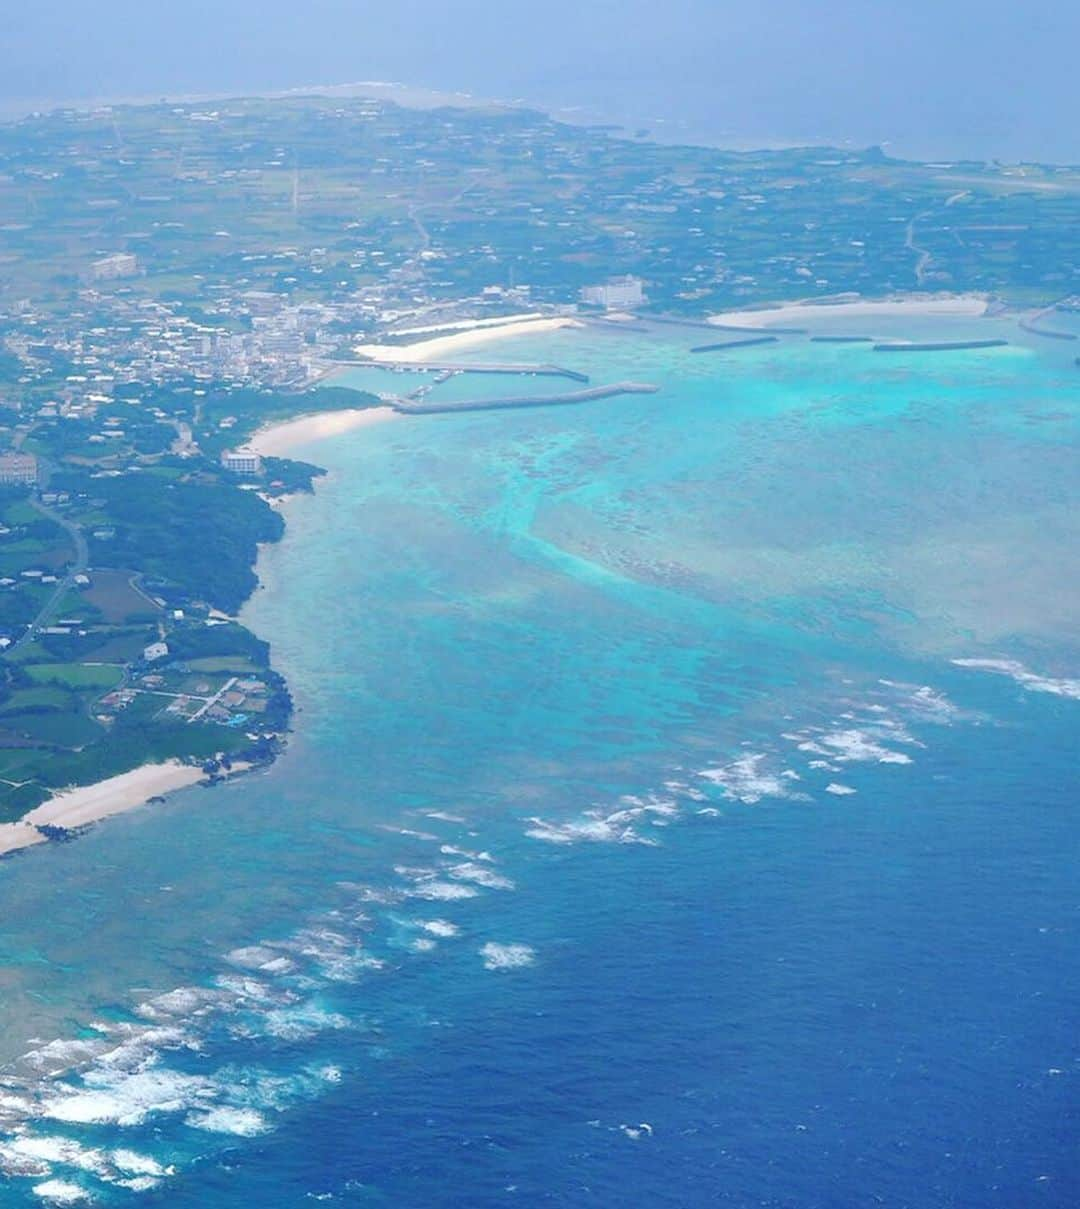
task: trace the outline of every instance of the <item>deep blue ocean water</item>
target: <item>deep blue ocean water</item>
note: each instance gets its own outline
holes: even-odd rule
[[[982,321],[1015,341],[1006,349],[900,358],[798,340],[721,357],[689,355],[700,333],[575,331],[499,346],[499,357],[573,364],[599,380],[655,380],[661,393],[570,408],[401,419],[301,451],[331,469],[315,495],[290,501],[286,541],[266,551],[247,621],[270,640],[300,706],[289,752],[270,770],[211,791],[195,790],[0,865],[0,1205],[91,1202],[176,1205],[569,1206],[1073,1206],[1080,1194],[1076,761],[1080,692],[1076,619],[1080,377],[1065,350],[1028,347],[1008,320]]]

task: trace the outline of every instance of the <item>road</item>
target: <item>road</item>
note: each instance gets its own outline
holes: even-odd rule
[[[926,211],[917,215],[910,220],[906,232],[905,246],[919,256],[915,266],[914,271],[917,285],[921,287],[925,284],[928,267],[932,259],[932,254],[927,250],[918,246],[915,242],[916,223],[920,219],[930,217],[930,212]]]
[[[30,642],[48,622],[49,618],[64,596],[73,586],[75,576],[85,572],[88,565],[88,549],[86,540],[81,528],[35,498],[31,497],[28,502],[38,513],[62,527],[72,540],[75,551],[75,560],[62,580],[58,583],[48,599],[20,639],[9,648],[9,652],[14,652]]]

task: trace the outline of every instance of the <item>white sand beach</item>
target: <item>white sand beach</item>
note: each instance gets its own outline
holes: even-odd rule
[[[372,361],[403,364],[414,363],[427,363],[447,358],[460,351],[495,342],[511,336],[543,333],[567,327],[582,327],[582,322],[570,316],[540,317],[528,315],[512,317],[497,324],[483,321],[465,330],[406,345],[359,345],[355,350],[356,354]]]
[[[402,417],[390,407],[372,407],[315,413],[268,426],[256,433],[247,445],[262,456],[287,456],[296,447],[356,429]]]
[[[21,849],[45,842],[46,838],[30,824],[21,821],[0,825],[0,856]]]
[[[189,786],[205,778],[202,768],[172,760],[159,764],[148,764],[89,786],[78,787],[61,792],[26,815],[24,821],[34,826],[56,826],[66,828],[76,828],[132,809],[155,797]]]
[[[720,313],[709,317],[709,323],[742,327],[766,327],[776,324],[792,324],[799,325],[819,319],[853,319],[899,317],[980,317],[988,310],[988,299],[974,294],[942,296],[913,296],[880,301],[856,300],[833,303],[808,301],[787,303],[770,308]]]
[[[45,826],[75,829],[133,809],[156,797],[184,788],[204,779],[205,775],[201,768],[173,760],[159,764],[149,764],[94,784],[63,791],[28,813],[21,821],[0,827],[0,855],[42,842],[44,838],[38,828]]]

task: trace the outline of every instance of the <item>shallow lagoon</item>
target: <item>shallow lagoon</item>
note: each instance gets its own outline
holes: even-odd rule
[[[332,470],[315,497],[291,502],[287,541],[267,551],[247,621],[271,640],[300,705],[293,745],[270,772],[112,821],[70,845],[28,853],[0,867],[0,1016],[9,1083],[0,1093],[4,1205],[86,1195],[108,1202],[145,1194],[172,1205],[302,1204],[311,1196],[370,1205],[603,1204],[643,1204],[916,1205],[1073,1204],[1078,1172],[1068,1124],[1076,1109],[1075,758],[1078,712],[1075,551],[1080,374],[1069,357],[994,319],[975,326],[1016,341],[1009,348],[898,359],[797,338],[721,356],[688,354],[699,332],[562,332],[498,347],[500,358],[570,364],[600,381],[634,377],[659,383],[662,392],[569,408],[420,418],[360,431],[303,451]]]

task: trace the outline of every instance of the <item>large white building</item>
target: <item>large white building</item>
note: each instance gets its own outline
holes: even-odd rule
[[[32,454],[16,452],[0,453],[0,484],[9,485],[33,485],[37,482],[38,468],[36,457]]]
[[[583,287],[580,294],[581,300],[585,304],[601,306],[608,310],[631,308],[641,305],[646,301],[642,279],[627,275],[608,279],[605,284]]]
[[[90,267],[90,275],[93,280],[107,280],[134,276],[138,271],[138,261],[136,255],[129,253],[117,253],[94,261]]]
[[[225,469],[240,475],[259,475],[262,470],[262,464],[261,457],[253,450],[246,448],[226,451],[222,454],[222,464]]]

